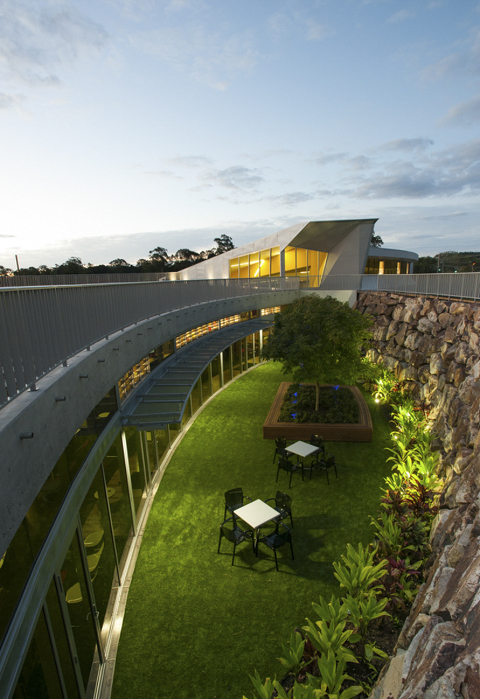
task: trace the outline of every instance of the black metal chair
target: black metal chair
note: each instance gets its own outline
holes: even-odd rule
[[[291,534],[290,530],[283,522],[279,522],[273,533],[266,535],[260,535],[257,540],[256,552],[258,556],[258,544],[262,543],[269,547],[274,553],[276,568],[278,572],[278,563],[276,550],[288,542],[291,548],[292,560],[294,560],[293,548]],[[285,531],[278,531],[281,526]]]
[[[291,509],[292,498],[287,494],[281,491],[277,491],[275,498],[270,498],[264,501],[267,503],[270,501],[274,501],[275,505],[274,509],[279,513],[279,517],[275,518],[274,522],[279,522],[287,517],[290,517],[292,529],[293,527],[293,521]]]
[[[292,476],[296,471],[301,470],[302,472],[302,481],[303,479],[303,468],[301,463],[299,462],[295,464],[282,457],[279,457],[278,464],[276,482],[278,482],[278,478],[280,470],[282,470],[290,474],[289,487],[290,489],[291,485]]]
[[[287,442],[285,438],[280,437],[275,440],[275,449],[273,461],[274,463],[277,456],[278,455],[288,460],[289,455],[286,451]]]
[[[225,520],[220,525],[220,531],[218,548],[217,553],[220,553],[220,549],[222,538],[224,538],[231,543],[233,543],[232,566],[234,565],[236,546],[245,541],[252,541],[252,549],[255,556],[256,554],[253,533],[251,530],[243,531],[237,524],[234,516]],[[232,526],[231,528],[226,525],[231,522]]]
[[[329,486],[329,476],[328,472],[330,468],[334,468],[336,477],[337,479],[338,477],[336,466],[335,456],[331,454],[326,454],[325,458],[312,461],[312,463],[305,469],[310,470],[310,478],[311,478],[313,470],[325,470],[327,477],[327,483]]]
[[[245,498],[251,502],[251,498],[243,494],[243,490],[240,486],[240,488],[235,488],[225,492],[225,499],[224,520],[226,517],[227,511],[234,515],[235,510],[243,506]]]
[[[312,434],[310,438],[310,444],[317,447],[319,450],[318,454],[321,452],[324,457],[325,455],[325,447],[324,440],[321,436],[316,434]]]

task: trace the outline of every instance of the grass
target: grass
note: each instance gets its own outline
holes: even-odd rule
[[[282,472],[276,485],[276,465],[272,465],[274,442],[262,439],[262,425],[281,381],[287,380],[276,363],[267,363],[234,382],[204,409],[183,439],[166,470],[150,514],[130,590],[114,676],[112,699],[140,699],[145,697],[215,699],[253,697],[253,688],[248,676],[257,669],[262,677],[284,674],[277,659],[292,630],[312,614],[311,602],[340,590],[331,564],[343,554],[347,543],[369,542],[373,535],[368,516],[378,509],[382,481],[390,471],[384,449],[389,440],[389,426],[378,405],[368,398],[375,432],[372,443],[327,443],[327,451],[336,455],[338,479],[331,472],[329,487],[324,473],[302,483],[301,474],[293,474],[292,487],[288,491],[288,475]],[[287,544],[278,551],[280,571],[276,573],[273,553],[263,545],[256,560],[248,542],[238,548],[233,568],[231,564],[231,545],[223,539],[221,555],[217,554],[219,523],[223,520],[224,491],[239,486],[253,499],[273,497],[279,488],[292,496],[294,562]]]

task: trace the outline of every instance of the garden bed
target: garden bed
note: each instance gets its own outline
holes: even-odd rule
[[[354,386],[340,387],[350,389],[358,405],[359,411],[359,422],[351,424],[301,423],[289,422],[279,422],[279,417],[286,393],[291,384],[290,382],[282,382],[279,388],[263,426],[263,439],[274,439],[281,437],[288,439],[308,441],[312,434],[317,434],[329,441],[349,441],[368,442],[372,441],[372,421],[368,407],[359,389]]]

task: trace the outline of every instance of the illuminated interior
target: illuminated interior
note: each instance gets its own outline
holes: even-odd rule
[[[230,259],[230,278],[234,279],[245,278],[254,278],[272,276],[280,276],[281,265],[280,260],[280,248],[277,246],[239,257]],[[285,276],[295,276],[316,277],[322,274],[325,266],[327,253],[288,246],[285,249]]]

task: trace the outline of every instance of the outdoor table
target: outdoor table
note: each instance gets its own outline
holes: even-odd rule
[[[256,543],[258,529],[264,524],[278,517],[279,513],[274,509],[266,504],[263,500],[257,499],[235,510],[234,517],[238,517],[247,524],[254,530],[254,537]]]
[[[302,441],[298,441],[293,444],[287,447],[286,446],[286,451],[290,452],[299,456],[303,459],[319,451],[319,447]]]

